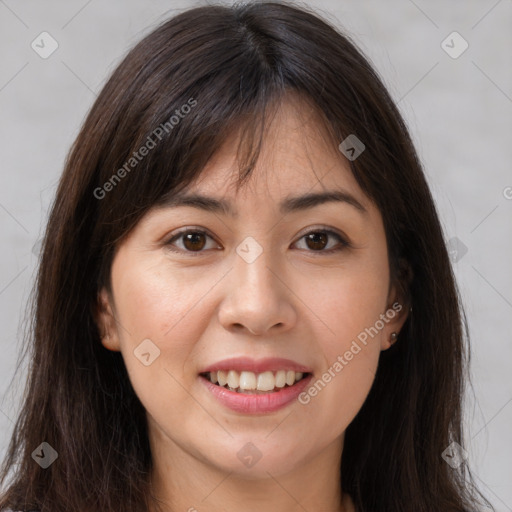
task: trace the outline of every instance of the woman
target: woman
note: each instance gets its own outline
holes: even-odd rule
[[[230,7],[210,6],[188,10],[158,27],[130,51],[98,96],[70,152],[48,223],[37,284],[31,365],[26,397],[3,467],[3,483],[11,470],[14,476],[0,499],[0,509],[55,511],[189,511],[252,510],[345,512],[474,511],[481,495],[474,488],[464,460],[461,410],[467,354],[458,296],[436,209],[404,121],[374,70],[349,38],[311,12],[286,3],[266,2]]]

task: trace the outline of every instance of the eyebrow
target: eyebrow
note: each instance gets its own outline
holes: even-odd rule
[[[317,193],[309,193],[299,196],[285,198],[280,204],[280,213],[283,214],[309,209],[325,203],[335,202],[348,204],[356,209],[363,214],[367,213],[366,208],[352,195],[346,191],[337,190]],[[161,206],[174,208],[184,206],[192,207],[206,211],[237,217],[237,212],[233,210],[231,203],[228,201],[198,194],[193,194],[181,193],[166,199]]]

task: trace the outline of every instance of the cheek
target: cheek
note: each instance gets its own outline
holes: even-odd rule
[[[300,407],[304,416],[304,423],[310,425],[312,435],[327,442],[336,438],[344,432],[359,412],[365,401],[372,386],[379,356],[374,353],[363,356],[361,352],[348,361],[341,356],[341,360],[331,364],[311,381],[310,385],[299,398]]]
[[[303,295],[308,297],[307,303],[322,321],[325,327],[323,340],[318,341],[323,345],[325,355],[330,363],[350,348],[351,342],[361,335],[359,339],[364,339],[364,333],[378,321],[381,314],[385,314],[389,283],[389,274],[386,255],[378,246],[373,250],[368,250],[363,257],[354,256],[347,260],[345,264],[336,269],[331,269],[327,272],[319,273],[310,276],[304,283]],[[375,350],[379,351],[380,347],[378,341],[372,344]],[[367,346],[361,344],[362,348],[368,348]],[[373,340],[379,340],[376,335]]]
[[[380,331],[376,334],[371,329],[385,312],[389,281],[386,255],[376,247],[374,251],[366,252],[375,256],[351,260],[351,264],[339,268],[322,278],[318,275],[310,277],[310,289],[308,302],[321,319],[326,328],[321,330],[325,336],[317,342],[322,347],[323,359],[323,368],[305,391],[301,403],[313,423],[316,418],[322,418],[322,423],[328,431],[322,432],[328,437],[337,435],[348,426],[362,406],[372,386],[377,369],[380,353]]]
[[[185,276],[179,272],[173,272],[169,265],[155,264],[149,266],[127,261],[112,271],[122,355],[133,389],[149,414],[164,423],[187,425],[191,411],[198,407],[188,391],[191,372],[198,350],[196,343],[207,326],[209,314],[204,311],[206,294],[215,282],[215,276],[202,276],[191,283],[192,275]],[[133,352],[140,354],[141,343],[146,343],[145,353],[150,352],[150,364],[146,365]]]
[[[377,369],[381,349],[378,335],[373,337],[368,336],[365,330],[374,325],[382,311],[384,286],[375,286],[372,280],[356,280],[349,279],[338,281],[337,286],[330,289],[329,293],[330,299],[323,304],[323,319],[330,329],[324,330],[325,338],[317,341],[322,350],[323,363],[321,370],[317,373],[299,400],[312,425],[316,423],[322,426],[320,435],[328,439],[333,439],[346,429],[361,408],[372,386]]]
[[[140,339],[153,336],[160,344],[171,337],[179,345],[184,339],[184,327],[193,327],[200,331],[201,325],[201,318],[206,319],[201,308],[202,301],[215,281],[214,276],[209,276],[203,272],[201,275],[184,272],[175,272],[166,262],[157,261],[154,265],[142,264],[123,265],[130,270],[126,272],[119,271],[114,292],[117,298],[116,305],[120,321],[124,322],[126,330],[130,333],[128,337],[134,342]]]
[[[215,276],[209,276],[204,273],[198,278],[186,273],[176,272],[163,262],[157,262],[150,265],[126,260],[113,268],[114,292],[121,349],[126,366],[135,389],[165,389],[170,393],[179,392],[179,387],[173,377],[180,382],[186,380],[195,358],[196,343],[209,322],[209,315],[204,309],[206,302],[204,298],[215,282]],[[143,346],[147,346],[151,363],[147,366],[134,354]]]

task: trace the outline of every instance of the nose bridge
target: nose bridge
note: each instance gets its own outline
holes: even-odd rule
[[[293,322],[295,316],[293,307],[287,297],[284,285],[278,277],[279,271],[279,263],[275,261],[272,249],[265,247],[252,237],[248,237],[237,247],[230,279],[230,284],[221,306],[219,319],[225,328],[235,326],[244,326],[253,334],[261,334],[276,325],[289,327]]]
[[[237,254],[235,258],[235,277],[238,281],[238,286],[242,292],[242,296],[244,296],[244,287],[246,287],[245,291],[249,292],[247,298],[257,301],[266,297],[269,301],[279,291],[275,288],[280,286],[276,279],[275,273],[270,270],[274,264],[272,250],[268,245],[265,247],[253,237],[247,237],[236,249]]]

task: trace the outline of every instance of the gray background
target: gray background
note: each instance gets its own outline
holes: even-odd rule
[[[467,311],[472,339],[471,373],[473,386],[467,396],[466,423],[466,447],[473,472],[498,511],[512,511],[512,383],[511,372],[512,292],[511,251],[512,179],[512,0],[434,1],[419,0],[367,1],[311,0],[308,4],[342,28],[348,30],[379,71],[409,125],[439,208],[447,240],[459,249],[454,255],[454,267]],[[35,274],[39,240],[66,154],[87,112],[106,79],[129,47],[150,31],[163,17],[201,3],[188,1],[122,0],[22,1],[0,0],[0,147],[1,151],[0,224],[3,243],[0,253],[0,317],[3,327],[0,338],[0,457],[4,454],[20,402],[25,376],[24,369],[16,370],[16,358],[19,351],[26,305]],[[469,43],[469,48],[457,58],[450,57],[442,48],[442,41],[455,30]],[[58,48],[47,60],[40,57],[30,45],[45,30],[58,42]],[[454,52],[461,48],[460,41],[447,39]],[[16,385],[7,393],[8,385],[14,376]]]

